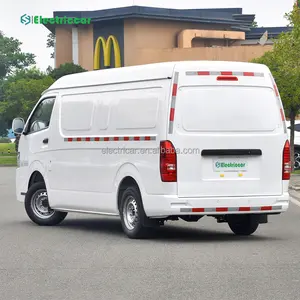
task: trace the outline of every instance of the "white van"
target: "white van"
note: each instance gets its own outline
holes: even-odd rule
[[[69,212],[77,212],[120,216],[124,231],[130,239],[144,237],[152,226],[163,225],[166,220],[198,221],[202,216],[212,216],[219,222],[227,222],[234,234],[249,235],[255,232],[259,224],[268,222],[267,215],[284,213],[289,207],[290,152],[287,130],[281,100],[269,69],[265,65],[247,63],[210,61],[184,61],[153,64],[86,72],[62,77],[45,91],[26,122],[19,118],[13,121],[14,133],[22,133],[19,144],[18,165],[16,176],[17,200],[25,202],[25,209],[30,219],[40,225],[54,225],[60,223]]]

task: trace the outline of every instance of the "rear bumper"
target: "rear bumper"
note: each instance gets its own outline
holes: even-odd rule
[[[235,197],[213,198],[179,198],[173,195],[147,195],[143,197],[143,203],[146,215],[149,217],[161,217],[187,215],[213,215],[236,214],[253,214],[262,213],[266,214],[286,212],[289,206],[290,197],[288,193],[284,193],[282,196],[250,197]]]

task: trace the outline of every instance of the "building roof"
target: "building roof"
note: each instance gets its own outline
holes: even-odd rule
[[[291,28],[293,27],[262,27],[258,28],[251,28],[251,30],[250,32],[246,32],[246,40],[256,39],[260,39],[265,32],[268,31],[268,38],[275,38],[280,34],[284,32],[288,32],[293,29]]]
[[[277,27],[255,28],[250,28],[255,18],[255,14],[243,14],[242,8],[226,8],[204,9],[174,9],[140,6],[129,6],[125,7],[91,11],[55,11],[53,14],[54,17],[64,17],[91,18],[92,23],[111,20],[116,20],[133,18],[154,19],[188,22],[196,23],[217,24],[230,25],[231,29],[233,30],[246,32],[246,39],[259,39],[267,29],[269,34],[269,38],[275,38],[282,32],[286,32],[291,29],[288,27]],[[47,24],[45,26],[52,32],[54,33],[55,25]]]
[[[254,14],[242,14],[242,8],[227,8],[205,9],[173,9],[151,7],[139,6],[131,6],[127,7],[116,8],[93,11],[54,11],[54,17],[67,17],[90,18],[92,22],[96,22],[110,20],[116,20],[131,18],[138,18],[155,19],[179,21],[199,23],[218,24],[231,25],[233,30],[237,30],[246,31],[250,30],[251,25],[255,17]],[[48,24],[46,26],[50,31],[54,31],[54,25]]]

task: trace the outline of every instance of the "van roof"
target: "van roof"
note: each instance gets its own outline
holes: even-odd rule
[[[97,70],[67,75],[62,77],[55,82],[45,91],[61,89],[109,84],[114,84],[138,81],[155,80],[172,78],[175,69],[178,70],[195,70],[196,66],[200,72],[200,68],[208,70],[230,71],[261,72],[265,73],[269,70],[265,65],[245,62],[217,61],[176,61],[174,62],[166,62],[149,64],[101,70]]]

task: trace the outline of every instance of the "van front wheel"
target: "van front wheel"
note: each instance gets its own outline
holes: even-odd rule
[[[141,196],[139,190],[135,186],[131,186],[126,189],[123,193],[121,197],[120,213],[122,226],[124,233],[130,238],[134,239],[147,237],[150,229],[145,226],[145,222],[147,219],[143,208]]]
[[[51,226],[56,225],[60,223],[64,220],[67,215],[67,212],[62,212],[56,211],[50,208],[48,200],[48,196],[45,184],[43,182],[39,182],[31,185],[26,194],[25,199],[25,209],[28,216],[33,222],[39,225],[47,226]]]
[[[259,225],[259,221],[255,218],[250,215],[239,215],[237,216],[232,215],[228,216],[228,224],[231,230],[237,235],[250,235],[254,233],[257,229]]]

